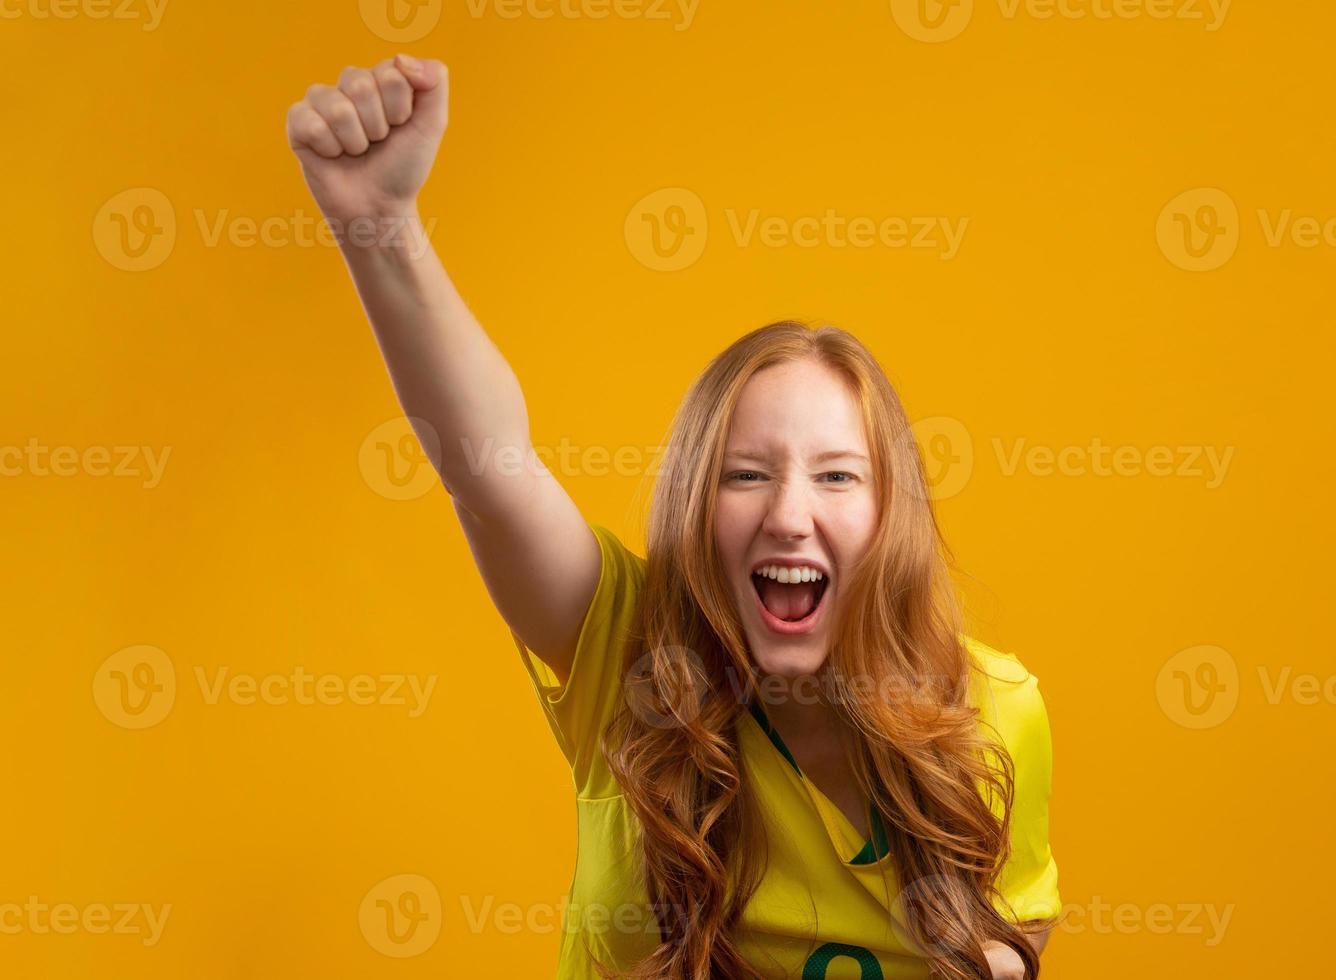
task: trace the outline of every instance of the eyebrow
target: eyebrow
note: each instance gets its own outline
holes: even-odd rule
[[[866,463],[871,462],[866,455],[852,450],[841,450],[825,451],[813,457],[811,462],[818,463],[826,462],[834,459],[847,458],[857,459]],[[751,460],[759,462],[773,462],[772,457],[768,454],[750,450],[733,450],[725,453],[726,457]]]

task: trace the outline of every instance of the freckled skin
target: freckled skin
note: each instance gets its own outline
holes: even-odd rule
[[[847,456],[818,463],[811,460],[819,453],[839,449],[869,455],[858,404],[839,373],[812,360],[773,365],[755,374],[745,386],[730,425],[718,495],[716,539],[755,663],[762,673],[792,678],[815,673],[826,660],[834,610],[843,570],[864,553],[877,526],[877,502],[869,463]],[[758,559],[777,555],[817,559],[832,572],[820,625],[811,634],[797,636],[777,635],[766,627],[755,604],[750,568]],[[728,453],[743,449],[769,454],[771,462],[735,458]]]

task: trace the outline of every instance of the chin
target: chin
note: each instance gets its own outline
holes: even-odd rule
[[[762,674],[794,679],[808,675],[815,675],[825,663],[828,655],[823,638],[815,637],[803,644],[766,642],[758,643],[753,639],[751,643],[751,659]]]

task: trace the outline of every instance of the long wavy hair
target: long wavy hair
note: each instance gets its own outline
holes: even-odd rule
[[[865,555],[839,582],[831,648],[821,672],[846,734],[846,748],[861,787],[887,828],[905,940],[927,960],[932,975],[955,980],[992,976],[981,948],[987,941],[1000,941],[1019,952],[1029,979],[1039,975],[1038,956],[1021,929],[996,911],[997,879],[1008,853],[1014,768],[1003,746],[984,734],[968,698],[972,660],[962,642],[960,611],[949,576],[952,561],[933,512],[923,465],[900,400],[877,361],[853,335],[836,327],[781,320],[745,334],[712,360],[690,388],[672,422],[649,511],[646,579],[624,660],[624,699],[602,739],[603,753],[641,827],[638,861],[658,926],[658,947],[626,973],[597,963],[601,976],[648,980],[760,979],[734,938],[745,907],[763,876],[767,854],[759,808],[745,780],[736,723],[759,679],[714,539],[716,498],[729,424],[745,383],[765,367],[806,357],[831,367],[845,380],[861,408],[880,511],[877,530]]]

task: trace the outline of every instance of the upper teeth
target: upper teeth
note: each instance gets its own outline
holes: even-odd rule
[[[823,574],[819,569],[810,566],[792,567],[773,565],[767,565],[757,569],[754,573],[784,583],[796,583],[823,579]]]

